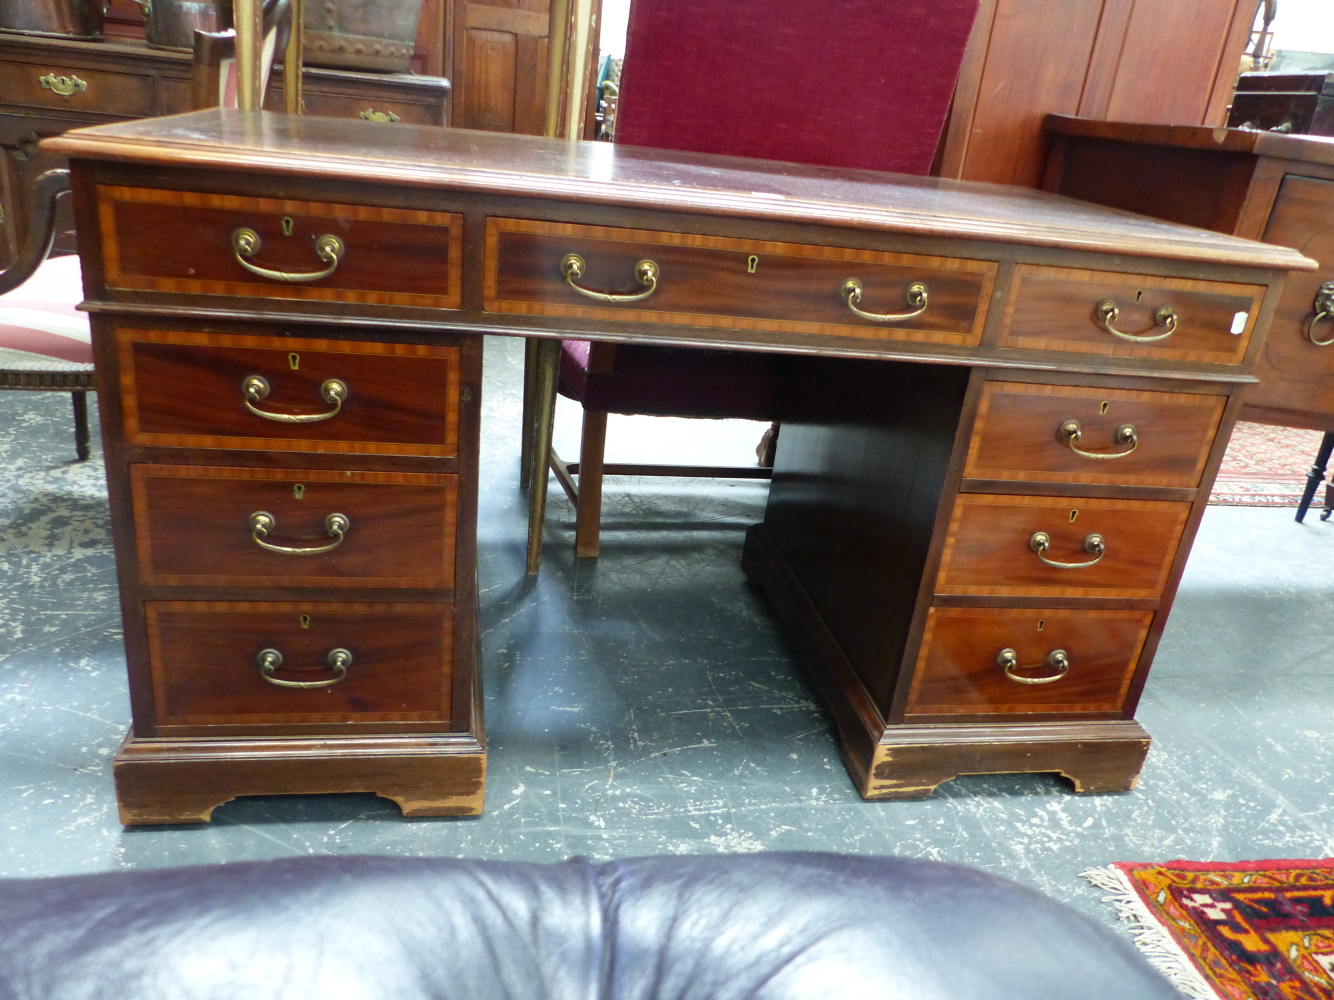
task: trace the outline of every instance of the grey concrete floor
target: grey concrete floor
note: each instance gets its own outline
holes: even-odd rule
[[[1077,872],[1116,860],[1324,857],[1334,852],[1334,626],[1324,620],[1334,594],[1334,523],[1295,524],[1289,509],[1210,508],[1138,714],[1155,739],[1138,791],[1123,795],[1078,797],[1056,776],[957,778],[924,802],[864,803],[854,793],[836,752],[828,717],[794,663],[762,598],[748,587],[738,567],[744,529],[762,516],[766,487],[751,482],[613,480],[608,493],[603,554],[596,562],[572,558],[572,509],[554,491],[542,575],[524,576],[525,507],[516,485],[522,343],[492,338],[487,349],[479,538],[480,607],[490,769],[486,813],[474,819],[406,820],[392,804],[369,795],[252,798],[224,805],[209,826],[123,829],[117,821],[109,763],[129,719],[100,448],[90,463],[74,463],[68,397],[52,393],[0,394],[0,876],[31,876],[326,853],[372,853],[556,860],[579,854],[595,857],[796,849],[908,855],[968,863],[1034,887],[1111,923],[1111,914]],[[746,462],[757,436],[754,424],[628,420],[613,424],[610,452],[657,461]],[[556,441],[563,452],[577,452],[578,411],[562,404]]]

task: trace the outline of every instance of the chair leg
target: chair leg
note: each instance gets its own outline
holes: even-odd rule
[[[532,444],[536,420],[534,408],[535,381],[537,369],[536,359],[539,340],[532,338],[525,338],[525,351],[520,470],[520,490],[527,489],[531,486],[533,466],[533,451]]]
[[[1334,448],[1334,433],[1327,432],[1322,439],[1315,462],[1307,476],[1307,482],[1295,518],[1298,523],[1302,522],[1312,502],[1320,483],[1324,479],[1328,463]]]
[[[79,390],[71,393],[75,427],[75,434],[76,454],[79,461],[88,460],[90,453],[90,435],[88,421],[86,390]]]
[[[600,520],[602,501],[607,412],[584,408],[578,478],[578,500],[576,514],[575,555],[580,558],[597,558],[600,551]]]
[[[547,469],[551,446],[556,390],[556,377],[559,360],[560,342],[555,339],[542,339],[538,341],[535,363],[534,396],[535,419],[532,443],[531,484],[527,560],[527,574],[536,575],[539,571],[549,475]]]

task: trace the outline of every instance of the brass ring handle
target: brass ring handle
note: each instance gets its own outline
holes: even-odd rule
[[[1012,648],[1004,648],[996,655],[996,664],[1001,667],[1008,678],[1020,684],[1036,685],[1052,683],[1062,678],[1070,668],[1070,661],[1067,653],[1061,649],[1053,650],[1044,661],[1046,666],[1054,668],[1057,672],[1048,676],[1032,677],[1019,676],[1015,671],[1035,669],[1044,664],[1020,667],[1017,655]]]
[[[1089,452],[1076,446],[1083,435],[1078,421],[1068,419],[1060,425],[1057,431],[1058,440],[1069,447],[1071,451],[1083,457],[1094,459],[1110,459],[1124,457],[1135,451],[1138,444],[1137,432],[1132,424],[1120,424],[1113,433],[1113,443],[1120,445],[1129,444],[1130,448],[1117,452]]]
[[[909,285],[905,292],[905,301],[914,309],[903,313],[874,313],[861,310],[858,305],[861,299],[863,289],[860,281],[854,278],[849,278],[841,285],[840,294],[848,308],[859,317],[874,322],[886,323],[903,321],[917,317],[925,311],[928,305],[928,290],[926,285],[920,282],[915,282]]]
[[[264,679],[274,685],[287,688],[308,689],[328,687],[345,679],[353,659],[351,652],[344,648],[335,648],[327,654],[326,661],[335,674],[333,678],[317,681],[293,681],[281,680],[273,675],[283,662],[283,655],[277,649],[267,648],[260,651],[256,657],[256,663]]]
[[[345,249],[342,239],[332,234],[324,234],[315,239],[315,250],[317,257],[329,264],[325,269],[315,272],[286,272],[268,269],[251,263],[245,259],[258,253],[262,245],[259,235],[253,229],[239,228],[232,233],[231,242],[236,261],[249,271],[257,275],[281,282],[306,282],[318,280],[332,275],[338,266]]]
[[[1112,299],[1104,299],[1095,306],[1095,316],[1100,325],[1108,332],[1124,340],[1143,343],[1163,340],[1175,332],[1177,325],[1177,316],[1172,306],[1163,306],[1154,313],[1154,328],[1165,327],[1165,332],[1154,335],[1146,333],[1136,334],[1128,333],[1118,330],[1112,324],[1119,318],[1119,307]]]
[[[244,404],[249,411],[268,420],[284,423],[299,424],[319,422],[330,419],[339,413],[343,402],[348,398],[348,389],[346,383],[338,379],[327,379],[320,385],[320,395],[325,401],[333,404],[333,409],[327,412],[305,415],[293,415],[268,412],[257,408],[254,404],[268,397],[271,391],[270,384],[263,376],[252,375],[245,378],[242,383]]]
[[[283,554],[296,555],[312,555],[326,553],[335,549],[341,545],[350,526],[349,518],[340,513],[330,513],[324,520],[325,532],[335,540],[329,544],[313,547],[295,547],[275,545],[265,540],[269,532],[276,527],[276,517],[267,511],[256,511],[248,518],[253,541],[263,549]]]
[[[1326,319],[1334,320],[1334,280],[1323,283],[1317,291],[1313,304],[1314,316],[1308,324],[1306,333],[1309,341],[1316,346],[1328,346],[1334,343],[1334,336],[1324,340],[1317,340],[1312,332],[1316,323]]]
[[[660,271],[657,264],[651,260],[641,260],[635,266],[634,271],[636,279],[640,285],[645,286],[645,290],[638,293],[606,293],[592,290],[582,287],[575,282],[583,276],[587,264],[579,254],[569,253],[561,260],[561,270],[568,284],[582,295],[603,302],[614,304],[629,303],[646,299],[656,291]]]
[[[1051,543],[1050,537],[1046,532],[1038,531],[1031,536],[1029,542],[1030,547],[1044,564],[1060,569],[1080,569],[1090,567],[1098,563],[1105,553],[1105,543],[1102,535],[1094,533],[1087,535],[1083,544],[1084,551],[1094,555],[1093,559],[1078,563],[1068,563],[1049,559],[1045,554]]]

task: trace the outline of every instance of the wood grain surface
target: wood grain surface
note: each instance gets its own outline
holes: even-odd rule
[[[1221,419],[1227,397],[1214,395],[1003,382],[989,382],[985,387],[964,471],[966,478],[1190,488],[1198,485]],[[1080,448],[1092,452],[1122,453],[1127,447],[1115,441],[1116,428],[1127,422],[1136,428],[1138,443],[1132,453],[1109,459],[1092,459],[1076,454],[1056,436],[1063,422],[1074,419],[1081,425]]]

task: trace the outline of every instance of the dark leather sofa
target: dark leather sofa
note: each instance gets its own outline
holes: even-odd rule
[[[0,880],[0,997],[63,1000],[360,1000],[364,998],[467,1000],[750,1000],[1166,1000],[1180,997],[1118,934],[1035,892],[968,868],[915,860],[814,854],[642,858],[597,864],[578,859],[555,865],[356,856],[336,856],[30,880]]]

